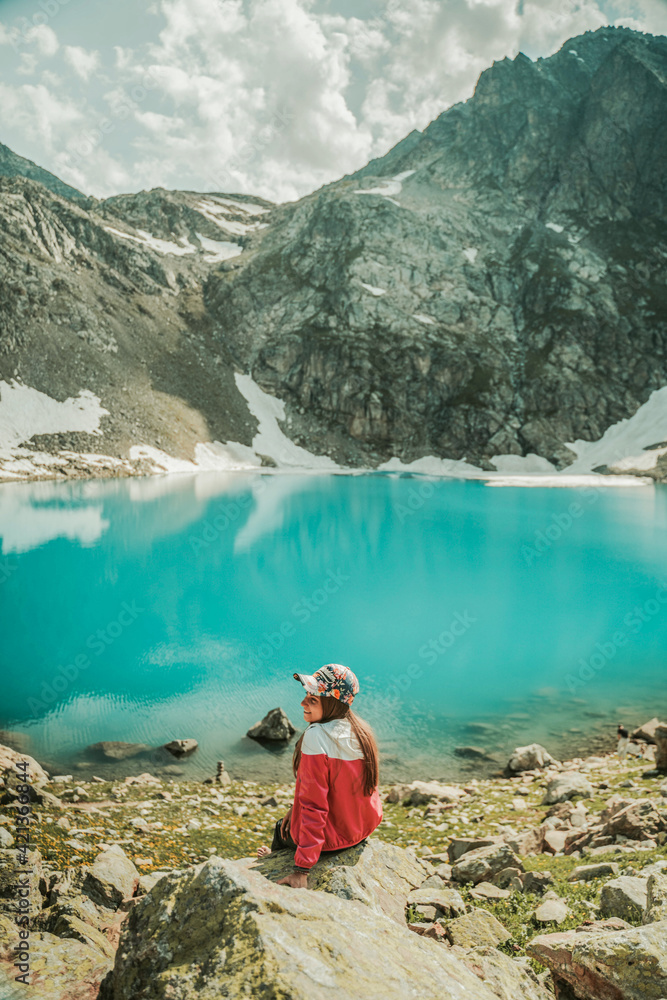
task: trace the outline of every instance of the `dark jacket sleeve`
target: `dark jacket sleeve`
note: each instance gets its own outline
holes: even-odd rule
[[[325,753],[308,754],[302,752],[299,768],[297,794],[301,811],[301,821],[298,847],[295,854],[294,864],[302,868],[310,868],[318,861],[324,840],[324,833],[329,810],[328,798],[329,792],[329,759]]]

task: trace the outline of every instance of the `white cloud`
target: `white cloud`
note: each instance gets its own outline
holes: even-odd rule
[[[67,97],[61,98],[43,84],[26,84],[16,87],[8,86],[0,83],[0,102],[5,120],[10,121],[28,141],[39,143],[44,150],[52,153],[74,124],[82,120],[81,113],[72,100]]]
[[[82,79],[87,80],[90,76],[99,66],[99,53],[96,51],[90,51],[78,46],[65,46],[64,52],[66,60],[69,64]]]

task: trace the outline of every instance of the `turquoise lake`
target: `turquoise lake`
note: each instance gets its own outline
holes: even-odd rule
[[[0,729],[24,735],[25,748],[55,773],[118,775],[148,771],[208,777],[222,758],[233,777],[288,779],[292,748],[270,750],[245,737],[246,730],[269,710],[280,705],[301,731],[303,688],[291,676],[334,661],[352,667],[361,685],[353,708],[374,727],[382,751],[381,780],[453,777],[497,769],[515,746],[538,740],[557,757],[613,747],[617,722],[633,726],[667,711],[667,487],[492,487],[481,481],[392,474],[338,475],[207,473],[138,479],[0,485],[0,615],[2,690]],[[154,750],[115,764],[85,749],[104,739],[143,743]],[[198,751],[178,762],[157,747],[181,736],[198,739]],[[456,755],[455,747],[483,747],[496,758],[479,764]]]

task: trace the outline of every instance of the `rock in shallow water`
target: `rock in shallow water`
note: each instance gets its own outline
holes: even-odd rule
[[[287,741],[297,731],[284,711],[279,707],[269,711],[262,720],[256,723],[248,730],[246,735],[252,739],[274,741]]]

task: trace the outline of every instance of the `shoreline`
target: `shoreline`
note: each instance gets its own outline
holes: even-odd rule
[[[42,483],[63,483],[152,479],[214,475],[243,475],[254,474],[274,476],[286,475],[315,476],[331,475],[352,477],[369,475],[447,480],[478,481],[493,487],[567,487],[571,488],[594,487],[628,488],[647,487],[665,484],[667,480],[655,478],[645,473],[578,473],[574,474],[537,472],[509,473],[479,470],[475,472],[436,471],[409,468],[373,468],[327,469],[293,466],[275,468],[268,466],[233,467],[156,470],[150,471],[145,468],[133,470],[123,464],[123,460],[113,460],[123,466],[123,471],[112,471],[101,461],[99,469],[94,466],[68,474],[32,475],[6,474],[0,468],[0,486]],[[108,456],[98,456],[105,461]]]

